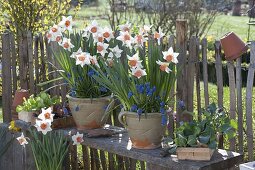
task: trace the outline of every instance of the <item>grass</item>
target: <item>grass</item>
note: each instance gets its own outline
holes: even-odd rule
[[[216,17],[215,21],[211,27],[207,34],[212,36],[216,39],[218,39],[224,35],[226,33],[232,31],[239,35],[243,40],[247,41],[248,26],[247,22],[249,21],[249,17],[245,16],[233,16],[220,14]],[[109,24],[107,20],[106,14],[110,7],[108,6],[107,1],[103,0],[99,0],[99,6],[88,6],[86,5],[82,6],[81,10],[76,13],[76,16],[74,10],[70,10],[69,14],[74,16],[75,14],[75,20],[76,24],[75,27],[79,29],[83,29],[86,25],[89,22],[94,19],[96,19],[101,25],[105,26],[109,26]],[[255,26],[251,26],[251,32],[250,30],[251,39],[255,39]]]

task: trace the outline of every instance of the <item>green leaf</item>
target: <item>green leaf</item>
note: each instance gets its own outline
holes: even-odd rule
[[[63,77],[59,77],[54,79],[53,79],[40,83],[37,84],[37,86],[41,87],[49,84],[53,82],[58,81],[63,79]]]
[[[182,147],[186,147],[187,145],[187,140],[182,134],[178,134],[177,136],[178,146]]]
[[[190,146],[195,146],[197,144],[197,140],[195,135],[190,135],[188,138],[187,144]]]
[[[217,143],[214,139],[214,141],[211,141],[208,146],[210,149],[216,149],[217,145]]]
[[[198,136],[201,132],[201,128],[197,126],[195,127],[194,128],[194,135]]]
[[[224,133],[226,135],[228,139],[231,139],[235,137],[236,135],[235,131],[231,130],[229,130]]]
[[[198,138],[200,143],[207,144],[209,142],[210,138],[210,136],[199,136]]]
[[[237,121],[236,121],[233,119],[231,119],[230,122],[230,126],[235,129],[239,128],[238,127],[238,125]]]

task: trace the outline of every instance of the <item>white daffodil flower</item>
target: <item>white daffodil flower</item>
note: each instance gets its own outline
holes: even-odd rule
[[[160,27],[159,28],[159,32],[155,32],[154,34],[154,38],[158,40],[158,45],[160,45],[161,38],[165,35],[162,31]]]
[[[131,68],[131,74],[139,79],[143,76],[147,75],[146,71],[144,71],[146,70],[139,67],[134,67],[136,68]]]
[[[174,52],[172,47],[171,47],[167,50],[169,51],[165,51],[161,52],[163,53],[163,58],[168,62],[172,62],[176,64],[178,63],[178,59],[177,58],[179,54],[180,53],[176,53]]]
[[[171,71],[168,66],[169,66],[169,63],[167,62],[162,62],[159,60],[155,62],[159,65],[160,65],[160,69],[161,71],[165,71],[166,73],[170,73]]]
[[[69,17],[62,16],[62,20],[59,24],[59,25],[62,29],[62,31],[63,31],[67,30],[71,32],[72,30],[72,16],[67,16]]]
[[[22,132],[20,137],[16,138],[21,146],[25,147],[26,144],[28,144],[28,142],[26,138],[26,136],[25,138],[23,133],[24,132]]]
[[[108,49],[109,44],[99,42],[98,44],[97,42],[97,53],[100,53],[102,56],[103,58],[107,52],[107,47]]]
[[[66,50],[71,51],[71,47],[72,48],[75,46],[71,43],[71,39],[65,38],[63,38],[63,40],[61,44],[62,47]]]
[[[53,122],[53,120],[54,114],[52,114],[52,110],[50,106],[49,108],[46,109],[42,108],[42,112],[38,117],[39,119],[48,121]]]
[[[110,52],[111,51],[108,56],[109,58],[113,58],[115,55],[116,58],[120,58],[121,56],[121,54],[123,50],[120,49],[118,45],[117,45],[113,48],[109,48]]]
[[[140,60],[139,55],[137,52],[136,54],[135,54],[131,57],[127,55],[127,57],[129,61],[128,60],[128,65],[131,67],[137,67],[142,68],[142,64],[141,66],[142,60]]]
[[[40,131],[45,135],[48,133],[46,132],[52,131],[51,126],[51,122],[44,120],[36,120],[36,122],[35,127],[36,127],[38,132],[40,132]]]
[[[83,136],[83,134],[80,134],[78,131],[76,134],[72,136],[73,145],[77,145],[83,142],[84,141]]]

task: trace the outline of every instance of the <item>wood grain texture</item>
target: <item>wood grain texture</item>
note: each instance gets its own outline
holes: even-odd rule
[[[83,159],[84,169],[85,169],[89,170],[90,168],[90,157],[88,147],[83,145],[82,148]]]
[[[11,68],[12,74],[12,94],[16,94],[15,93],[18,87],[17,80],[17,56],[15,42],[14,36],[11,32],[10,35],[10,41],[11,45],[10,43],[11,54],[12,70]]]
[[[243,148],[243,134],[244,136],[243,129],[243,108],[242,91],[242,79],[241,70],[242,72],[241,63],[241,58],[238,58],[236,62],[236,83],[237,101],[237,105],[238,123],[238,152],[243,153],[244,149]]]
[[[199,122],[201,119],[201,112],[202,108],[201,103],[201,96],[200,79],[200,60],[199,56],[200,52],[200,39],[196,37],[196,48],[195,65],[195,72],[196,82],[195,80],[196,84],[196,89],[197,105],[197,115]]]
[[[249,161],[253,161],[253,151],[254,147],[253,140],[253,124],[252,105],[252,99],[253,83],[254,79],[255,61],[255,42],[253,42],[251,43],[250,62],[250,66],[248,72],[247,80],[246,95],[246,117],[247,135],[248,153],[248,155]]]
[[[218,107],[222,108],[223,106],[223,83],[222,66],[222,61],[221,54],[220,43],[221,42],[217,41],[215,43],[215,50],[216,60],[215,64],[216,70],[217,86],[218,96]]]
[[[207,40],[208,39],[204,38],[202,40],[202,54],[203,70],[203,74],[204,90],[205,106],[208,106],[209,104],[209,99],[208,84],[208,69],[207,65],[208,67],[207,54]]]
[[[3,34],[2,35],[2,41],[3,39],[2,48],[2,89],[2,94],[4,97],[2,103],[3,117],[3,121],[6,122],[10,122],[12,118],[11,114],[12,98],[12,89],[10,85],[12,84],[11,66],[11,62],[10,43],[10,34],[11,33],[7,32]]]
[[[33,50],[33,41],[32,34],[33,33],[29,32],[27,34],[27,43],[28,43],[27,45],[28,49],[27,47],[28,53],[28,63],[29,61],[28,65],[29,69],[28,68],[29,72],[29,86],[30,94],[35,94],[35,85],[34,72],[35,70],[34,65]]]
[[[235,79],[236,81],[235,76],[234,63],[233,61],[229,61],[227,64],[228,69],[229,85],[230,94],[229,98],[230,104],[230,109],[229,114],[230,112],[230,118],[236,120],[236,104],[237,106],[236,99],[236,84]],[[235,151],[236,138],[232,138],[234,139],[230,139],[230,150]]]
[[[187,114],[180,114],[182,113],[182,109],[179,107],[178,106],[178,101],[184,101],[185,105],[187,105],[187,89],[185,85],[187,84],[187,70],[186,66],[187,58],[187,20],[177,20],[176,23],[176,49],[178,49],[179,54],[178,58],[178,62],[177,67],[180,68],[180,73],[178,77],[177,78],[177,126],[179,125],[178,121],[190,121],[192,118],[193,117]]]

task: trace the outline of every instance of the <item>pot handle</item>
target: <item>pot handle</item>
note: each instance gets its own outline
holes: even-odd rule
[[[103,122],[107,120],[111,112],[111,110],[114,106],[115,102],[114,99],[111,99],[111,100],[106,109],[105,110],[104,114],[101,120],[101,122]]]
[[[127,123],[123,120],[123,116],[124,116],[128,113],[124,111],[121,111],[118,116],[118,119],[121,124],[126,127],[127,125]]]

